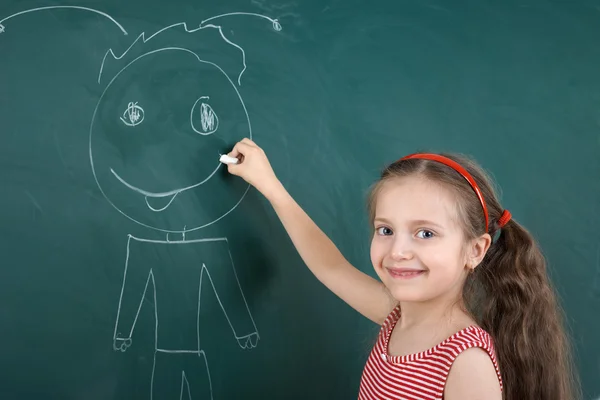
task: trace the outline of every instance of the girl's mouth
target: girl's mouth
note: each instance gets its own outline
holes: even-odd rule
[[[386,269],[391,277],[395,279],[412,279],[418,277],[422,275],[426,272],[425,270],[407,269],[389,268],[386,268]]]

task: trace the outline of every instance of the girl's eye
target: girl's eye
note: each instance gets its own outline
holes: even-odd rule
[[[380,227],[378,228],[377,229],[377,233],[380,235],[385,236],[392,235],[393,233],[391,229],[387,227]]]
[[[426,230],[421,230],[417,232],[417,237],[424,239],[429,239],[433,237],[434,237],[434,233],[432,231]]]

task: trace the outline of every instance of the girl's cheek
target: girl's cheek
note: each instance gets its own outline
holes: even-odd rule
[[[381,242],[376,239],[374,239],[371,245],[370,254],[371,260],[374,266],[378,266],[383,258],[384,254],[384,250]]]

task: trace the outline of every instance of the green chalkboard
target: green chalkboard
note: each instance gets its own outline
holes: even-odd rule
[[[285,1],[97,0],[52,2],[8,0],[0,5],[0,334],[0,398],[5,399],[356,399],[361,371],[378,329],[325,289],[306,269],[269,204],[240,179],[230,176],[217,159],[242,137],[251,137],[264,148],[284,185],[355,266],[372,275],[364,195],[385,163],[418,149],[464,152],[477,158],[500,182],[503,204],[538,238],[549,260],[551,276],[567,314],[586,400],[600,397],[600,234],[597,228],[600,214],[600,14],[592,1],[517,1]]]

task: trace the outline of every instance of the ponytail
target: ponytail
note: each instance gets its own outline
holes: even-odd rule
[[[547,274],[546,261],[537,244],[527,230],[512,219],[498,231],[497,222],[491,229],[499,234],[490,247],[481,264],[477,267],[465,286],[464,298],[468,309],[475,315],[482,327],[493,336],[504,385],[504,398],[511,400],[578,400],[580,396],[568,338],[565,332],[563,316]]]

